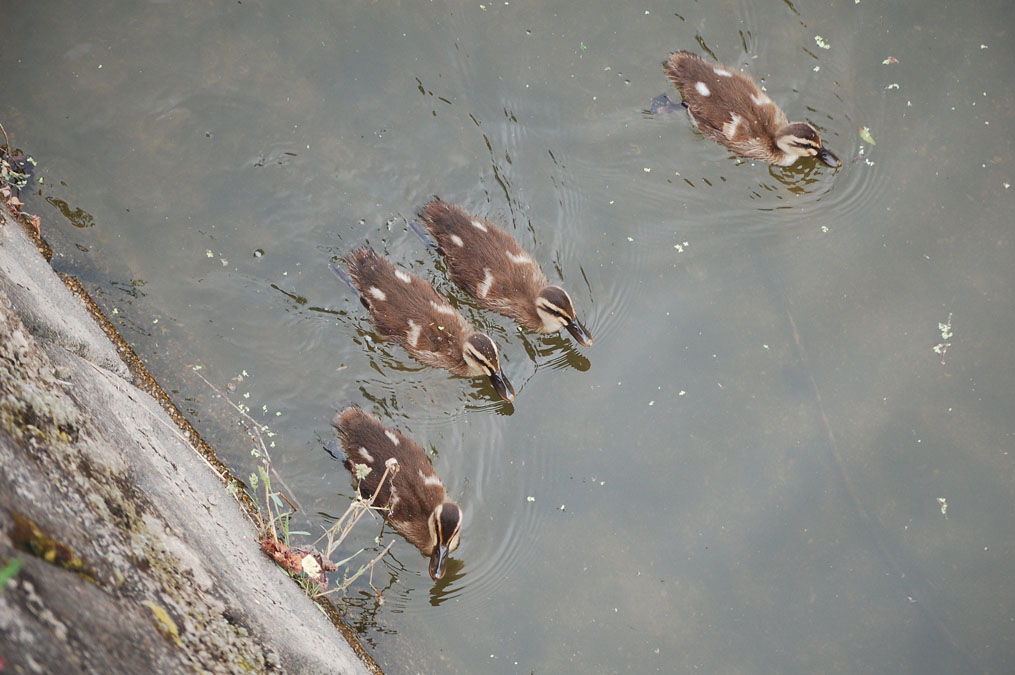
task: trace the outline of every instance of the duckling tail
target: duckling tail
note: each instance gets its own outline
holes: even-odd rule
[[[437,249],[438,247],[437,243],[432,239],[422,225],[412,220],[408,220],[408,225],[423,242],[426,247],[430,249]]]
[[[329,269],[342,281],[362,300],[362,297],[346,273],[334,263],[329,264]]]

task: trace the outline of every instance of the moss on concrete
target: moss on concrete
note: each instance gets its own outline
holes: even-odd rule
[[[10,672],[367,672],[368,668],[296,586],[258,552],[252,525],[225,490],[228,474],[122,340],[110,344],[16,225],[0,213],[0,334],[0,554],[0,561],[22,560],[22,567],[0,592],[0,651]],[[69,283],[74,296],[86,297],[79,285]]]

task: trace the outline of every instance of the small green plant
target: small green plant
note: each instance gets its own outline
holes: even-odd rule
[[[13,216],[21,218],[35,229],[37,234],[41,234],[41,221],[39,216],[21,211],[24,204],[19,198],[20,190],[27,186],[32,169],[37,164],[32,157],[24,155],[18,150],[11,148],[9,139],[5,128],[0,122],[0,130],[3,136],[3,143],[0,147],[0,203],[5,205]]]
[[[325,539],[324,557],[329,560],[336,549],[340,547],[354,527],[365,514],[372,511],[381,512],[388,511],[387,507],[374,506],[374,501],[387,480],[392,480],[399,469],[399,463],[390,459],[376,489],[369,499],[362,497],[358,483],[356,492],[357,496],[350,504],[343,515],[315,542],[315,546]],[[373,583],[372,574],[374,565],[386,555],[394,543],[393,539],[376,557],[362,565],[351,575],[346,571],[341,582],[333,589],[326,591],[322,589],[316,594],[323,596],[347,589],[353,582],[369,570],[370,574],[368,582],[383,605],[383,598]],[[354,465],[357,482],[362,481],[371,470],[369,466],[358,464]],[[350,562],[365,549],[361,549],[346,558],[335,563],[336,567],[340,567]]]
[[[941,336],[941,341],[933,347],[933,351],[941,357],[940,365],[946,365],[944,356],[947,352],[948,348],[952,346],[950,340],[953,336],[952,329],[952,313],[949,313],[946,322],[939,322],[938,326]]]
[[[11,579],[15,577],[20,570],[23,564],[23,560],[20,558],[14,558],[4,565],[0,570],[0,590],[2,590]]]
[[[249,475],[249,487],[254,503],[263,504],[263,511],[257,514],[258,541],[263,552],[300,582],[307,594],[313,597],[322,597],[346,589],[363,574],[370,572],[369,584],[383,604],[383,598],[372,582],[373,567],[387,554],[394,542],[390,541],[376,557],[360,565],[351,575],[347,569],[342,579],[334,588],[328,589],[328,574],[336,571],[363,553],[361,549],[339,561],[332,561],[332,557],[343,544],[354,527],[367,512],[384,512],[384,508],[371,505],[384,483],[399,470],[397,463],[385,470],[376,492],[368,499],[362,498],[357,488],[357,497],[351,502],[342,516],[311,545],[296,546],[293,538],[310,536],[310,532],[291,529],[292,517],[302,510],[298,501],[287,496],[293,494],[272,465],[269,447],[274,447],[274,441],[265,442],[264,437],[272,438],[275,434],[267,426],[260,424],[251,417],[249,407],[232,401],[199,372],[200,365],[191,368],[197,376],[240,415],[240,423],[251,440],[251,454],[258,462],[256,470]],[[234,378],[226,388],[230,391],[236,391],[236,384],[243,381],[245,372]],[[362,480],[370,469],[364,466],[362,470],[357,467],[357,479]],[[230,483],[231,495],[238,493],[239,484]],[[284,491],[272,489],[273,479],[281,485]],[[322,541],[327,541],[322,552],[317,547]],[[263,499],[256,496],[263,486]]]

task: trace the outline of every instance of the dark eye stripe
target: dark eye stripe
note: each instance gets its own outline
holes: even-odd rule
[[[541,305],[541,308],[548,313],[560,318],[569,319],[569,316],[562,310],[554,305],[546,303]]]

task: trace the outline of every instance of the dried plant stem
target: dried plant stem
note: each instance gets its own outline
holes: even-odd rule
[[[377,557],[369,563],[370,575],[369,573],[368,583],[371,588],[377,597],[380,604],[384,604],[384,600],[381,591],[374,586],[373,581],[373,573],[375,564],[383,557],[391,547],[395,541],[391,541],[381,555]]]
[[[217,394],[243,418],[248,422],[248,436],[259,445],[259,450],[267,460],[265,464],[266,468],[270,473],[289,494],[294,494],[281,476],[275,470],[267,447],[260,433],[262,425],[252,418],[246,411],[224,395],[221,391],[199,372],[190,367],[193,373]],[[296,499],[295,509],[302,511],[302,507]]]
[[[385,482],[394,473],[391,466],[387,466],[382,475],[377,487],[368,501],[360,496],[354,501],[336,523],[334,524],[320,537],[313,543],[318,544],[322,539],[327,538],[328,542],[325,551],[325,555],[330,558],[331,554],[342,542],[366,512],[374,510],[383,510],[387,508],[374,506],[375,501]]]
[[[258,524],[262,538],[270,537],[276,547],[289,552],[289,541],[281,542],[277,530],[276,523],[287,517],[272,507],[272,499],[276,495],[287,503],[294,513],[303,509],[297,500],[295,504],[285,495],[293,493],[273,467],[269,451],[261,435],[262,426],[248,414],[246,410],[232,401],[191,365],[191,371],[241,416],[249,437],[256,444],[265,471],[264,486],[264,500],[266,517],[261,517],[262,522]],[[363,516],[369,512],[388,510],[386,506],[374,506],[386,480],[391,480],[400,468],[396,461],[387,465],[373,494],[367,499],[357,492],[357,497],[349,505],[341,517],[314,542],[314,547],[326,539],[327,543],[323,552],[315,554],[330,562],[332,554],[344,541]],[[382,604],[382,593],[373,585],[373,568],[390,550],[394,543],[393,539],[373,558],[350,576],[344,577],[341,583],[329,591],[313,591],[313,597],[324,597],[338,591],[344,591],[364,573],[370,572],[368,583]],[[270,483],[272,475],[285,490],[272,493]],[[362,549],[340,564],[346,562],[361,553]],[[296,575],[291,568],[290,573]]]
[[[381,552],[351,576],[344,578],[341,584],[330,590],[319,593],[316,596],[323,597],[339,591],[343,591],[357,579],[368,570],[370,571],[369,584],[374,591],[380,598],[381,594],[372,583],[372,575],[374,566],[387,554],[396,541],[392,540],[387,545]]]
[[[268,517],[265,528],[270,534],[273,541],[277,544],[279,540],[274,526],[275,518],[272,514],[270,494],[268,481],[264,481],[265,499],[265,505]]]

